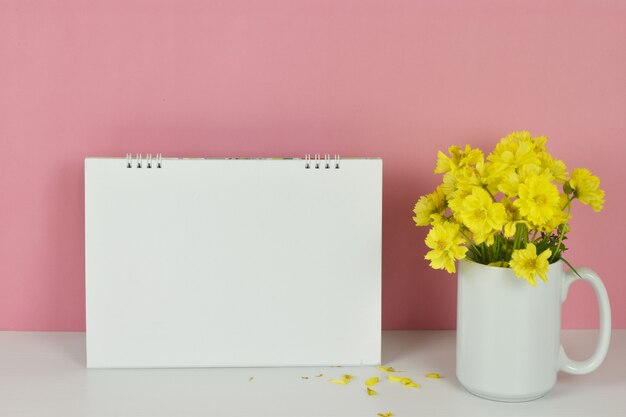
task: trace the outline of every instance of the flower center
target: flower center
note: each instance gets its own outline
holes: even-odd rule
[[[537,195],[535,198],[535,202],[539,205],[545,205],[547,200],[545,195]]]
[[[524,263],[524,267],[530,270],[536,270],[537,267],[535,259],[527,259]]]

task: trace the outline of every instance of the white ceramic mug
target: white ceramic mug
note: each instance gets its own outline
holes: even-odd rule
[[[599,339],[594,354],[588,359],[581,362],[569,359],[560,343],[561,319],[561,304],[566,299],[569,286],[580,278],[571,270],[564,271],[562,261],[549,265],[548,282],[538,280],[535,288],[522,279],[517,278],[509,268],[492,267],[461,259],[459,263],[458,284],[457,354],[457,377],[463,386],[473,394],[489,399],[504,401],[526,401],[542,397],[555,385],[558,371],[576,374],[585,374],[593,371],[600,365],[606,355],[610,343],[611,323],[609,299],[602,281],[591,269],[577,268],[578,273],[594,288],[600,308],[600,324]]]

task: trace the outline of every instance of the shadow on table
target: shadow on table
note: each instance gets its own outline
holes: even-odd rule
[[[59,334],[60,337],[52,337],[49,342],[50,350],[50,354],[58,356],[63,360],[75,366],[86,368],[85,332],[64,332]]]
[[[382,361],[386,364],[400,364],[405,363],[409,365],[417,365],[428,367],[430,372],[436,372],[437,369],[442,370],[449,374],[454,372],[454,368],[456,359],[455,354],[455,334],[448,331],[419,331],[415,332],[403,331],[386,331],[384,334],[382,348]]]

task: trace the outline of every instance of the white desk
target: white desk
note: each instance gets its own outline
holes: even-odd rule
[[[38,416],[86,417],[91,416],[172,416],[176,417],[197,416],[343,416],[376,417],[378,412],[392,411],[396,417],[413,416],[603,416],[626,416],[626,330],[614,330],[611,347],[606,361],[597,372],[584,376],[560,375],[557,385],[546,397],[532,402],[512,404],[493,402],[477,398],[463,390],[454,376],[455,336],[453,331],[387,331],[383,333],[383,358],[385,363],[406,372],[402,374],[421,384],[421,389],[410,388],[385,380],[374,387],[380,395],[368,398],[363,381],[370,376],[386,376],[374,367],[285,368],[86,370],[83,333],[0,332],[0,417]],[[592,351],[596,331],[564,331],[563,340],[570,356],[580,360]],[[344,372],[355,376],[349,385],[338,385],[327,382],[331,378],[340,377]],[[446,377],[440,380],[426,379],[424,374],[437,371]]]

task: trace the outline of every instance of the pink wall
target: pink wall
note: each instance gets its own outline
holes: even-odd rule
[[[488,148],[509,131],[524,129],[550,137],[549,149],[572,167],[586,166],[599,176],[607,193],[606,210],[599,216],[583,205],[575,208],[569,258],[574,264],[591,266],[603,276],[612,300],[614,326],[626,328],[626,281],[621,270],[624,250],[626,198],[623,173],[626,150],[626,3],[618,1],[334,1],[183,1],[179,0],[51,1],[0,1],[0,329],[47,330],[84,330],[83,157],[88,156],[122,156],[128,152],[161,152],[167,156],[298,156],[308,153],[338,153],[345,156],[380,156],[384,158],[384,325],[385,329],[454,328],[456,278],[428,269],[422,230],[412,225],[411,212],[415,199],[435,187],[437,179],[432,173],[436,152],[452,144],[469,144]],[[596,305],[590,290],[580,283],[566,304],[565,327],[596,327]]]

